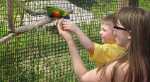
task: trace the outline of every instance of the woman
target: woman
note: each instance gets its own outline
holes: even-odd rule
[[[61,25],[61,19],[58,23],[58,28],[59,32],[63,37],[66,41],[69,47],[69,50],[71,57],[75,73],[76,73],[79,78],[81,82],[150,82],[150,26],[150,13],[145,11],[144,10],[140,8],[128,7],[124,7],[118,11],[116,16],[118,21],[115,27],[114,34],[116,37],[117,44],[127,49],[126,53],[123,56],[116,60],[112,62],[101,68],[96,68],[92,70],[88,71],[85,67],[81,59],[75,44],[69,32],[64,30],[63,29],[63,25]]]

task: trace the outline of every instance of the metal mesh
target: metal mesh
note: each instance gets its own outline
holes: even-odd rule
[[[31,30],[23,33],[17,34],[13,34],[11,38],[9,38],[5,41],[0,41],[0,82],[76,82],[78,81],[73,71],[72,65],[70,59],[69,53],[68,52],[68,48],[64,40],[59,36],[55,26],[54,25],[49,23],[41,26],[37,26],[40,28],[34,28]],[[127,0],[12,0],[13,1],[12,16],[13,25],[10,24],[10,21],[8,22],[9,17],[7,13],[11,14],[8,11],[8,4],[6,4],[9,0],[0,0],[0,38],[2,38],[8,35],[12,32],[8,29],[11,25],[12,26],[16,29],[16,28],[20,28],[22,26],[27,26],[33,23],[34,22],[39,21],[45,17],[46,16],[45,11],[45,7],[48,6],[57,6],[61,8],[63,8],[67,10],[73,10],[73,14],[70,14],[70,19],[80,27],[83,32],[87,34],[90,38],[92,40],[96,42],[100,42],[99,34],[100,26],[100,18],[105,15],[108,14],[112,13],[117,10],[121,7],[123,6],[127,6]],[[80,53],[87,67],[90,69],[94,68],[95,66],[93,63],[88,60],[88,56],[86,51],[80,44],[75,35],[74,38],[79,47]],[[150,9],[150,1],[148,0],[139,0],[139,6],[144,8],[148,10]]]

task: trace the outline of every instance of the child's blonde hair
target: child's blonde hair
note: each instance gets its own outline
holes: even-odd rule
[[[116,22],[116,19],[115,14],[111,14],[107,15],[101,18],[103,19],[100,20],[105,21],[109,21],[113,23],[115,26]]]

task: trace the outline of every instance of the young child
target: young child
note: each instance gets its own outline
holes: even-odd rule
[[[112,13],[112,15],[104,16],[106,17],[102,18],[101,25],[101,29],[100,33],[101,39],[103,43],[104,44],[99,44],[91,41],[79,28],[80,27],[78,27],[69,20],[65,20],[64,18],[64,21],[62,23],[63,30],[65,30],[75,33],[78,37],[80,41],[80,42],[83,46],[85,48],[88,50],[90,59],[91,60],[96,63],[97,66],[101,66],[105,64],[114,60],[115,59],[125,51],[125,49],[117,45],[115,41],[115,36],[113,35],[113,31],[115,24],[115,17]]]

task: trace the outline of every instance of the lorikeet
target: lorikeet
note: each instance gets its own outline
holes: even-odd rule
[[[52,6],[48,6],[47,9],[47,15],[52,18],[62,18],[69,19],[70,17],[69,16],[69,12],[66,11],[60,8]]]

